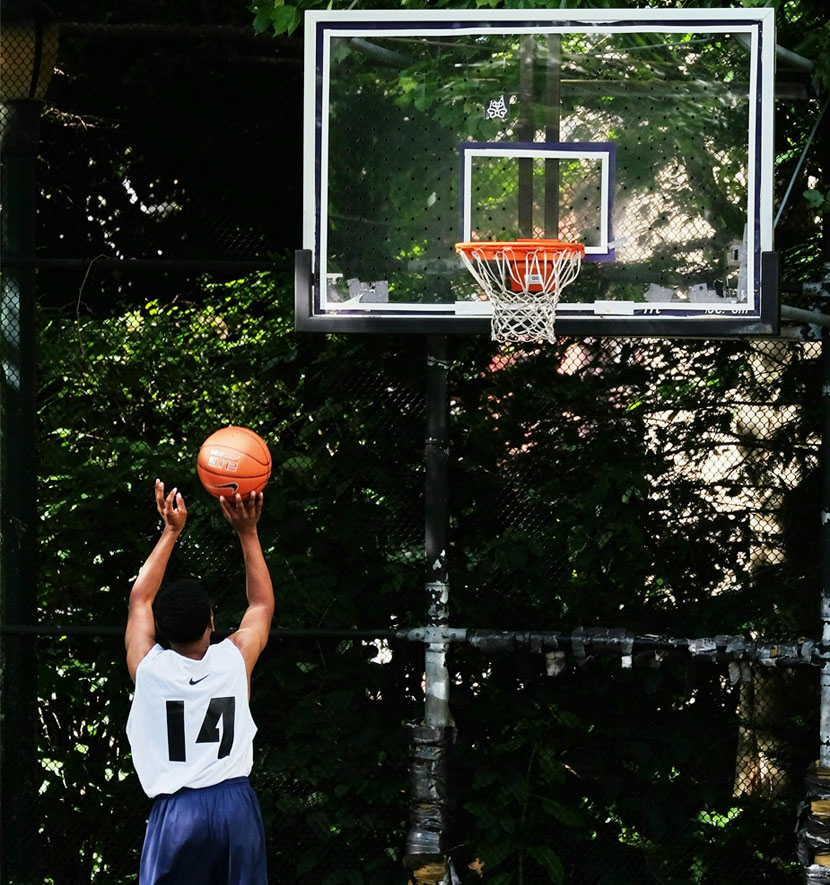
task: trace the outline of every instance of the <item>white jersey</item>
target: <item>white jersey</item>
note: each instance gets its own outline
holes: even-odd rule
[[[183,787],[200,788],[217,784],[229,778],[248,775],[251,771],[256,727],[249,709],[246,667],[241,652],[229,639],[209,647],[201,660],[191,659],[156,644],[138,665],[134,696],[126,727],[134,765],[144,791],[151,797],[173,793]]]

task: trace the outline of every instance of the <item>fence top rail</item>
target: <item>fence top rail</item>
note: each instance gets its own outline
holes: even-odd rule
[[[720,635],[694,638],[672,637],[653,634],[639,635],[621,628],[577,628],[571,632],[526,630],[512,631],[423,626],[407,629],[333,629],[273,628],[270,633],[271,640],[289,639],[392,640],[423,643],[428,645],[464,642],[488,656],[525,650],[545,655],[555,670],[553,657],[563,658],[567,651],[578,665],[595,656],[618,656],[625,668],[630,668],[635,655],[651,655],[657,666],[667,654],[686,654],[695,659],[728,662],[755,662],[770,667],[822,666],[830,660],[830,646],[814,639],[782,640],[751,639],[740,635]],[[122,636],[124,627],[83,625],[1,625],[0,635],[61,636]],[[223,630],[214,634],[220,639],[233,631]]]

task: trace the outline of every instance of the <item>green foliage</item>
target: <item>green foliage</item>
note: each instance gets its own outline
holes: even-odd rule
[[[803,196],[812,209],[819,213],[826,213],[830,212],[830,192],[823,192],[817,189],[811,189],[804,192]]]
[[[346,9],[354,8],[355,4],[342,3],[338,5],[329,0],[302,0],[289,4],[282,0],[255,0],[249,8],[254,16],[253,22],[256,33],[262,33],[269,29],[276,35],[293,32],[301,22],[303,12],[307,10]],[[433,3],[426,0],[401,0],[400,8],[409,10],[414,9],[444,8],[463,9],[534,9],[565,8],[567,3],[547,0],[439,0]],[[643,5],[632,2],[621,3],[617,0],[593,0],[585,6],[596,9]],[[364,0],[358,4],[358,9],[387,9],[389,5],[381,0]],[[672,7],[676,5],[672,0],[652,0],[648,5],[656,7]],[[770,5],[764,0],[744,0],[731,4],[736,6],[751,5]],[[722,7],[724,3],[717,0],[708,0],[697,5],[703,6]]]
[[[254,30],[258,35],[270,28],[275,35],[286,33],[291,35],[301,23],[302,17],[301,9],[310,8],[315,4],[287,4],[282,0],[256,0],[249,9],[254,13]]]
[[[220,285],[207,282],[202,302],[126,305],[102,319],[46,313],[41,317],[42,547],[40,611],[45,622],[76,625],[123,625],[130,582],[154,541],[157,519],[151,489],[156,475],[183,491],[189,510],[188,529],[170,567],[170,574],[199,574],[211,587],[219,630],[233,629],[245,605],[240,560],[232,534],[195,475],[195,458],[201,440],[223,423],[243,424],[259,431],[270,445],[274,466],[261,533],[278,593],[278,622],[283,626],[388,627],[391,610],[405,620],[421,583],[416,539],[400,533],[389,551],[378,528],[408,482],[399,464],[369,452],[377,412],[370,389],[411,400],[386,377],[351,361],[356,374],[363,375],[362,403],[352,408],[337,397],[349,349],[296,338],[290,330],[287,281],[261,275]],[[254,682],[257,720],[283,737],[263,740],[258,772],[273,845],[291,846],[289,858],[272,848],[272,867],[298,864],[296,881],[367,882],[396,859],[406,818],[399,787],[405,778],[406,738],[398,724],[418,715],[412,707],[419,679],[408,654],[401,650],[386,667],[372,662],[374,645],[347,642],[327,650],[305,643],[281,660],[284,649],[278,641],[262,660]],[[123,735],[130,689],[117,633],[112,641],[69,637],[41,647],[41,713],[44,723],[42,814],[55,828],[43,865],[68,870],[55,881],[110,881],[135,869],[146,807],[132,772]],[[87,824],[77,851],[67,851],[57,837],[60,818],[71,830],[73,817]],[[362,871],[335,872],[375,839],[380,844]],[[133,845],[130,854],[100,846],[97,834],[107,829],[115,845]],[[109,810],[120,804],[134,811],[112,824]],[[325,564],[333,560],[343,568],[336,582]],[[355,812],[371,795],[371,810]],[[64,808],[68,796],[76,797],[73,811]],[[420,435],[422,409],[413,412]],[[407,508],[417,508],[418,491]]]
[[[817,503],[792,500],[792,526],[806,549],[775,562],[752,559],[754,526],[736,508],[723,504],[753,488],[786,493],[773,477],[784,451],[809,456],[799,441],[810,437],[814,415],[805,410],[795,421],[776,421],[774,405],[764,418],[752,404],[812,400],[814,362],[761,343],[567,342],[530,353],[521,349],[493,360],[489,346],[468,345],[455,365],[459,378],[454,405],[456,468],[454,573],[463,577],[451,596],[457,624],[520,630],[533,625],[624,625],[635,632],[695,635],[757,631],[797,635],[814,624],[814,585],[795,562],[817,562],[817,548],[796,513],[816,512]],[[575,881],[641,882],[660,869],[669,882],[696,857],[695,883],[721,881],[723,844],[740,844],[743,824],[731,820],[719,838],[689,822],[704,808],[715,812],[731,799],[735,748],[728,736],[738,694],[726,692],[716,672],[674,665],[663,670],[616,672],[596,661],[553,682],[538,658],[508,652],[487,664],[461,655],[459,685],[452,693],[460,733],[474,748],[459,778],[468,815],[458,829],[474,841],[467,853],[489,861],[485,868],[505,882],[523,882],[553,845],[560,864]],[[790,881],[796,866],[777,872],[780,844],[766,853],[740,852],[755,881]],[[558,785],[546,774],[532,773],[535,751],[546,742],[564,777]],[[518,827],[526,782],[550,787],[533,795],[529,829]],[[707,734],[705,762],[695,735],[703,722]],[[809,709],[812,692],[804,686],[792,696]],[[800,472],[805,490],[813,486],[808,469]],[[559,882],[558,869],[548,863],[546,875]],[[575,372],[562,371],[570,360],[579,361]],[[525,729],[520,748],[510,740]],[[713,476],[721,499],[711,497]],[[537,729],[548,722],[543,742]]]
[[[827,92],[830,88],[830,59],[827,52],[827,47],[830,40],[830,23],[826,19],[817,23],[817,26],[806,29],[799,35],[799,39],[790,48],[799,55],[814,62],[815,66],[813,73],[814,80],[818,87],[818,91]]]
[[[463,808],[468,825],[476,834],[480,848],[478,853],[490,882],[535,881],[541,872],[552,882],[564,882],[564,870],[561,858],[554,847],[560,840],[561,830],[569,828],[576,830],[586,824],[583,815],[562,799],[562,788],[568,773],[559,756],[563,734],[582,725],[572,717],[561,715],[549,704],[533,705],[534,720],[480,723],[483,732],[475,734],[476,747],[486,760],[472,773]]]
[[[244,605],[235,541],[194,475],[195,454],[203,437],[226,421],[253,426],[269,441],[275,466],[261,531],[278,592],[280,626],[385,629],[423,622],[423,342],[416,336],[388,339],[297,336],[290,327],[290,281],[258,275],[226,284],[208,283],[199,302],[124,304],[103,317],[42,315],[42,615],[50,623],[123,625],[129,583],[156,535],[151,483],[157,474],[184,491],[192,515],[170,572],[199,573],[214,589],[219,629],[232,629]],[[452,622],[475,628],[519,629],[623,625],[636,631],[694,635],[808,627],[814,594],[792,567],[753,569],[753,526],[713,499],[705,466],[726,451],[743,453],[719,480],[721,493],[776,486],[782,453],[797,452],[809,488],[811,413],[787,411],[788,420],[753,428],[748,404],[807,400],[812,363],[792,350],[743,343],[563,342],[549,348],[495,352],[490,341],[459,340],[452,358]],[[603,881],[608,860],[633,883],[653,867],[670,870],[693,855],[697,882],[712,881],[720,850],[752,815],[728,819],[712,846],[711,821],[731,807],[735,746],[720,737],[733,731],[736,700],[717,675],[676,666],[612,673],[593,664],[551,683],[540,657],[523,653],[486,659],[468,648],[453,648],[452,706],[460,738],[452,759],[459,853],[479,858],[497,882],[564,881],[584,867],[590,881]],[[298,881],[395,881],[406,832],[407,722],[421,716],[421,664],[418,645],[393,644],[383,665],[375,643],[276,639],[255,674],[254,703],[260,730],[257,768],[273,868]],[[117,633],[111,641],[71,637],[42,645],[40,694],[44,729],[43,819],[92,821],[134,847],[113,855],[91,835],[79,842],[67,878],[128,875],[139,847],[143,804],[122,739],[129,687]],[[761,882],[789,851],[777,844],[751,862]],[[713,736],[703,762],[692,735],[703,720]],[[117,803],[135,810],[116,823],[104,818]],[[44,857],[57,869],[60,846],[55,842]]]

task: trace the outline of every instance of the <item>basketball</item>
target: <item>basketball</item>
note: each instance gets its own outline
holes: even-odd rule
[[[245,497],[252,491],[259,493],[266,485],[271,473],[271,457],[267,445],[259,435],[247,428],[235,426],[227,426],[216,431],[204,441],[199,451],[197,462],[197,471],[204,488],[216,498],[233,496],[238,493]]]

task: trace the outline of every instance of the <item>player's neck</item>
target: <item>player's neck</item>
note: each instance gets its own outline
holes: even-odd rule
[[[210,643],[210,638],[212,625],[207,629],[201,638],[193,642],[187,643],[171,643],[172,650],[181,655],[192,659],[201,660],[205,655]]]
[[[207,644],[203,648],[201,641],[197,643],[191,643],[183,645],[171,645],[172,650],[181,655],[188,658],[199,660],[203,658],[207,650]]]

